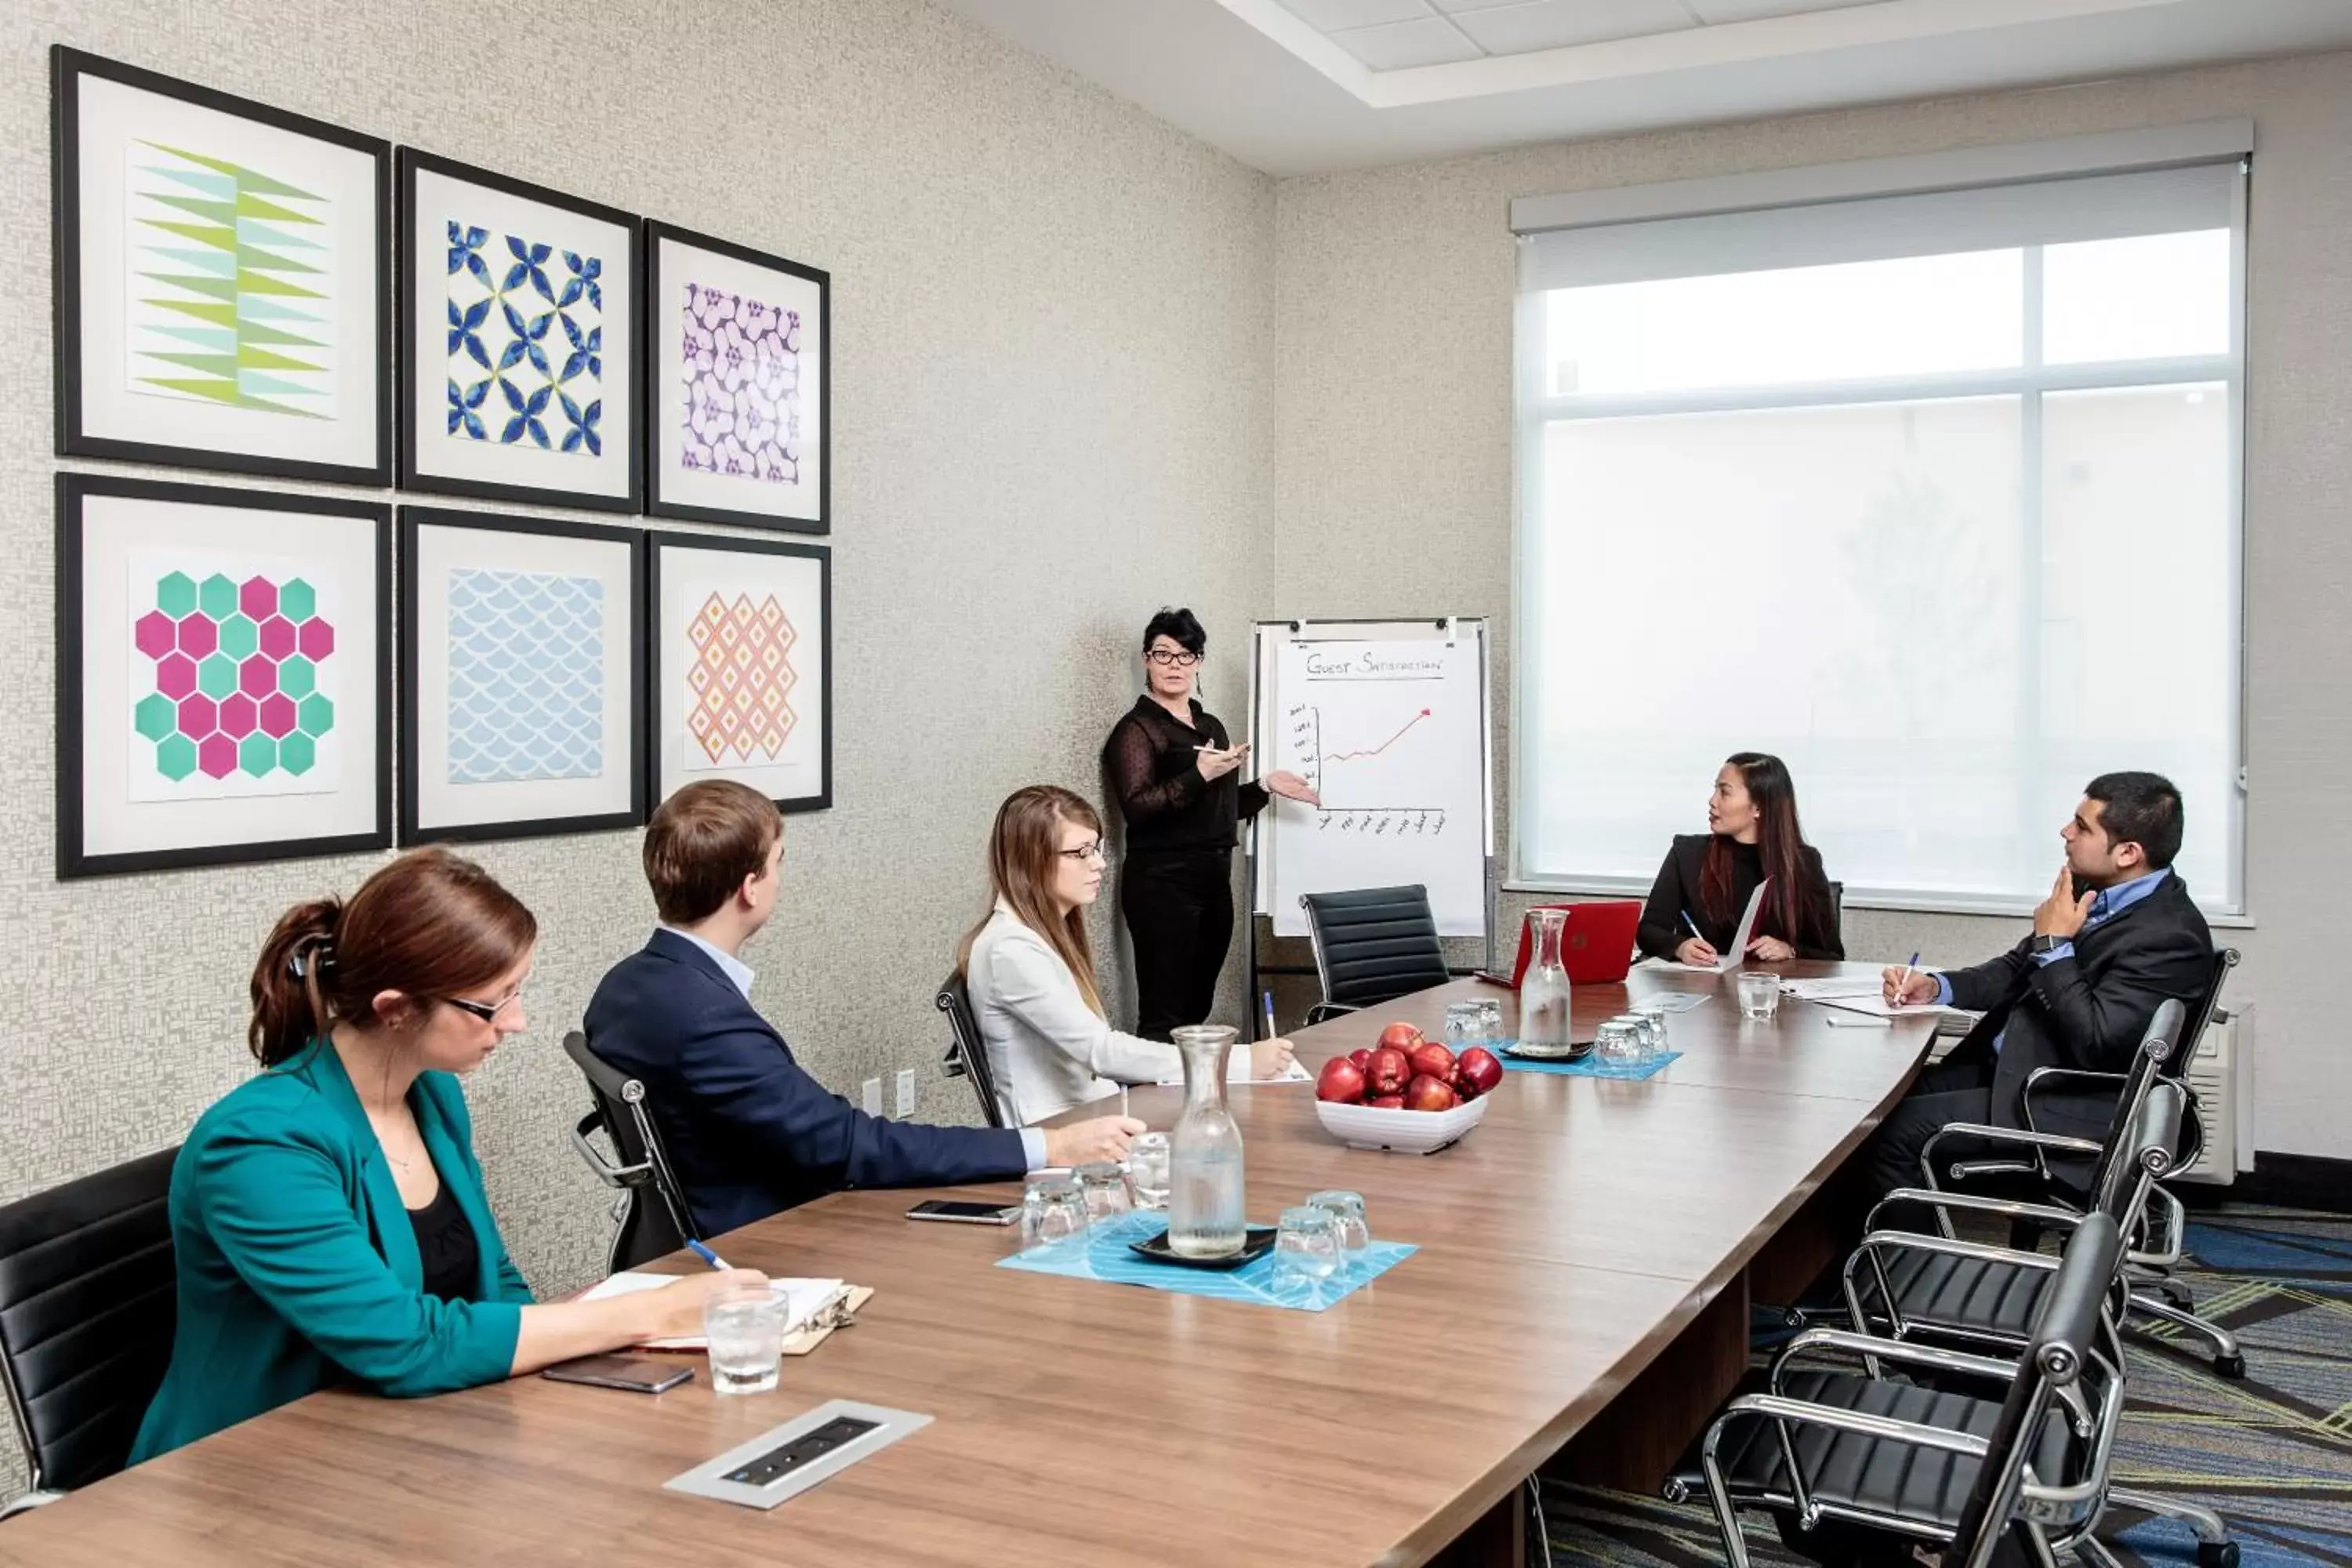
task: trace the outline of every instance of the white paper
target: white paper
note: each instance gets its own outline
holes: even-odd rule
[[[1294,1059],[1282,1073],[1271,1078],[1253,1078],[1249,1076],[1251,1061],[1248,1047],[1237,1045],[1228,1058],[1226,1080],[1229,1084],[1265,1085],[1313,1081],[1313,1075]],[[1181,1085],[1184,1079],[1181,1075],[1158,1080],[1160,1085]]]
[[[836,1279],[772,1279],[769,1283],[771,1293],[785,1303],[787,1310],[784,1333],[790,1336],[844,1292],[845,1281]],[[625,1271],[607,1278],[583,1294],[582,1300],[604,1300],[667,1287],[680,1277],[635,1271]],[[707,1338],[698,1334],[643,1342],[646,1348],[670,1350],[707,1350]]]
[[[1885,1002],[1881,990],[1865,995],[1815,997],[1806,998],[1822,1006],[1887,1018],[1901,1016],[1932,1016],[1956,1011],[1934,1003],[1893,1006]]]

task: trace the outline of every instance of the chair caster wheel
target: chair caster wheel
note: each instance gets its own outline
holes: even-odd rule
[[[2243,1353],[2215,1357],[2213,1368],[2217,1375],[2230,1379],[2240,1379],[2245,1376],[2247,1368]],[[2228,1568],[2235,1563],[2235,1545],[2231,1542],[2227,1549],[2233,1554],[2225,1562],[2216,1558],[2211,1564],[2202,1564],[2202,1568]],[[2200,1547],[2200,1559],[2204,1548]]]
[[[2238,1568],[2240,1558],[2240,1544],[2232,1540],[2220,1542],[2199,1542],[2197,1548],[2198,1568]]]

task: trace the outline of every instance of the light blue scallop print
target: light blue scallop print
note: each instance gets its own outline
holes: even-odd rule
[[[594,577],[456,567],[448,576],[448,781],[452,785],[593,778],[604,773],[604,584]]]

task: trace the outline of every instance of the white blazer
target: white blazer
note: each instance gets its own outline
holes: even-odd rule
[[[1030,1124],[1115,1091],[1120,1083],[1150,1083],[1182,1076],[1181,1058],[1173,1046],[1116,1031],[1087,1005],[1075,975],[1047,942],[1000,900],[991,919],[972,943],[966,979],[972,1007],[1001,1100],[1013,1124]]]

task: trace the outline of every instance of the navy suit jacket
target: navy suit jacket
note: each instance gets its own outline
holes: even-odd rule
[[[600,983],[585,1014],[584,1030],[596,1055],[644,1082],[658,1131],[701,1235],[714,1237],[775,1213],[845,1188],[934,1185],[1020,1178],[1028,1165],[1018,1130],[925,1126],[872,1117],[824,1089],[796,1063],[785,1041],[702,950],[674,932],[657,930],[645,949],[617,964]]]

